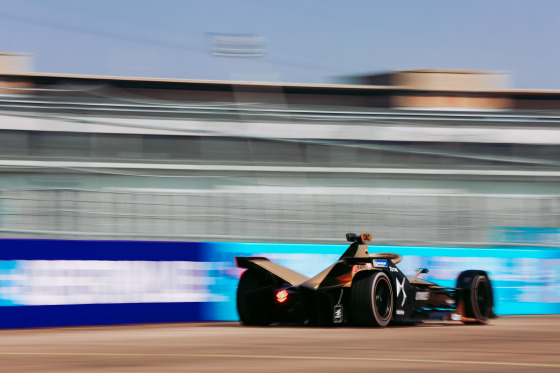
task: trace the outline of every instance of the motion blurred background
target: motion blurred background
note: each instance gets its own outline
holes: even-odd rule
[[[375,244],[444,247],[557,248],[560,244],[560,81],[557,71],[558,1],[471,1],[466,3],[401,1],[169,1],[0,1],[0,75],[0,238],[97,239],[156,241],[303,243],[344,243],[345,232],[372,232]],[[559,265],[549,269],[550,290],[560,295],[557,284]]]

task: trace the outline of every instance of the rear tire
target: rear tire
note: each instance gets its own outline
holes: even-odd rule
[[[467,316],[475,319],[477,321],[465,321],[466,324],[486,324],[493,314],[493,305],[491,284],[489,279],[486,275],[478,274],[473,277],[469,288],[467,292],[464,292],[464,296],[463,300],[466,314]]]
[[[264,272],[253,269],[248,269],[241,276],[237,291],[237,310],[240,318],[240,322],[244,325],[255,326],[264,326],[269,325],[272,321],[273,295],[274,285],[274,281],[270,275]]]
[[[360,272],[356,274],[352,282],[351,291],[351,316],[353,322],[360,325],[380,327],[386,327],[391,321],[393,310],[393,295],[391,283],[388,276],[381,271],[373,272]]]

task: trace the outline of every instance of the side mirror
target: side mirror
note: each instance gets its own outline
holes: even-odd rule
[[[415,271],[417,271],[416,277],[417,277],[421,274],[424,274],[429,273],[429,269],[425,268],[419,268]]]

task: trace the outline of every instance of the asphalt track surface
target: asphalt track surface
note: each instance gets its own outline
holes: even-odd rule
[[[427,323],[415,326],[388,327],[383,329],[367,328],[320,328],[283,326],[259,327],[245,327],[235,323],[199,323],[56,328],[0,330],[0,371],[5,372],[560,372],[560,316],[521,316],[500,318],[485,326],[463,325],[455,322]]]

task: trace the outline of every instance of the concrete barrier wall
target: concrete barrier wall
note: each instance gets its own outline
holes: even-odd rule
[[[235,267],[232,259],[236,256],[251,255],[266,256],[305,275],[312,276],[325,268],[338,258],[348,245],[311,245],[289,244],[113,241],[97,241],[0,239],[0,328],[21,327],[197,321],[226,321],[238,319],[235,302],[236,286],[242,270]],[[560,314],[560,248],[462,248],[391,246],[370,246],[370,252],[394,252],[403,255],[403,261],[398,265],[405,274],[412,275],[417,267],[426,267],[432,270],[424,277],[443,286],[454,286],[455,279],[460,270],[481,269],[488,271],[495,287],[496,311],[497,315],[516,314]]]

